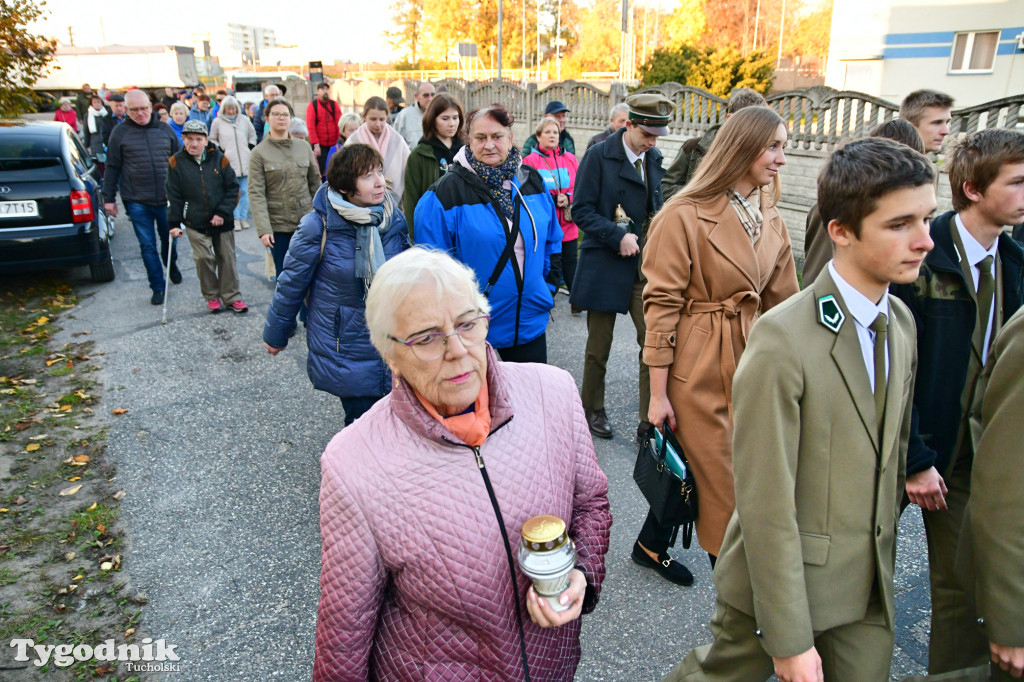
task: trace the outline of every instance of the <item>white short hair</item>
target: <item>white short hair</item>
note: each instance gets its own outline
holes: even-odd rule
[[[59,105],[67,104],[71,105],[72,103],[71,99],[68,97],[61,97],[59,100]]]
[[[613,119],[619,114],[628,114],[629,109],[628,105],[623,102],[615,105],[611,108],[609,116],[609,120]]]
[[[395,323],[395,311],[413,290],[420,290],[432,284],[438,300],[457,295],[467,295],[474,306],[484,314],[489,314],[490,306],[488,300],[480,291],[474,271],[443,251],[417,246],[407,250],[387,261],[375,274],[366,299],[365,319],[372,343],[384,359],[392,358],[394,351],[394,342],[390,339]]]
[[[290,121],[289,128],[289,133],[296,136],[307,137],[309,134],[306,124],[300,119],[292,117]]]
[[[172,104],[168,113],[172,113],[178,110],[183,111],[186,115],[190,113],[188,106],[183,103],[179,101]]]
[[[277,90],[279,96],[282,93],[279,86],[275,84],[271,83],[264,87],[263,92],[265,98],[270,98],[269,93],[272,88]]]
[[[220,103],[220,107],[219,111],[223,112],[226,108],[233,107],[236,109],[236,113],[241,113],[241,108],[236,98],[230,95],[226,95]]]

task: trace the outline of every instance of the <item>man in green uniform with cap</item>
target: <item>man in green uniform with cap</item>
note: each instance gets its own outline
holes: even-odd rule
[[[628,119],[624,127],[593,147],[583,158],[577,174],[572,210],[576,222],[583,234],[570,303],[587,311],[588,330],[581,397],[590,431],[595,437],[612,438],[612,431],[605,409],[605,377],[617,313],[629,313],[635,327],[639,356],[643,348],[646,332],[643,311],[642,294],[645,281],[640,270],[642,252],[650,219],[663,205],[661,182],[665,174],[661,153],[656,147],[658,138],[667,134],[673,108],[672,102],[658,94],[638,94],[627,97]],[[692,573],[666,554],[672,528],[661,528],[650,512],[641,534],[648,552],[634,545],[634,559],[676,584],[690,585],[693,580]],[[649,370],[639,358],[639,433],[646,430],[650,393]]]

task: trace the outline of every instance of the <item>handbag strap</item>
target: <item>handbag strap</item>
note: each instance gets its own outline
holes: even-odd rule
[[[513,557],[508,536],[498,502],[478,448],[474,448],[477,457],[478,467],[481,472],[491,503],[498,521],[499,528],[504,544],[512,582],[512,590],[519,636],[520,650],[524,673],[524,678],[526,682],[530,681],[523,625],[523,620],[519,603],[517,581]]]
[[[483,292],[484,296],[488,296],[490,291],[497,282],[501,275],[505,266],[511,258],[514,252],[515,244],[520,232],[518,216],[517,210],[512,221],[512,228],[509,230],[505,230],[506,240],[505,246],[500,256]],[[499,210],[497,213],[499,220],[503,220],[502,214]],[[515,207],[515,200],[513,204]]]

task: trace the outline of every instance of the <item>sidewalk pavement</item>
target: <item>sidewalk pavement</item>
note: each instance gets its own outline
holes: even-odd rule
[[[250,313],[210,315],[200,294],[187,240],[178,243],[184,284],[169,287],[167,325],[160,325],[160,308],[150,305],[146,276],[131,225],[121,216],[113,249],[117,280],[104,286],[75,282],[87,294],[64,333],[88,329],[104,359],[105,405],[129,411],[110,420],[109,447],[121,487],[128,493],[120,505],[127,542],[124,565],[135,589],[148,593],[142,624],[147,636],[176,645],[181,670],[155,675],[150,679],[215,682],[309,679],[311,673],[319,587],[319,454],[344,421],[340,400],[311,388],[305,369],[305,338],[303,328],[276,359],[265,352],[260,335],[274,286],[265,280],[263,248],[252,229],[236,234],[241,291]],[[576,680],[640,681],[661,679],[691,647],[711,641],[707,627],[715,599],[707,556],[697,546],[673,551],[696,575],[692,588],[675,586],[631,562],[628,554],[647,509],[631,477],[635,454],[637,350],[630,320],[620,315],[609,370],[606,407],[616,435],[612,441],[595,440],[599,462],[607,474],[614,522],[602,600],[594,613],[583,620],[583,655]],[[897,578],[898,631],[893,679],[924,671],[929,614],[926,547],[919,513],[913,507],[902,520]],[[567,297],[560,295],[548,333],[549,362],[569,370],[580,382],[586,331],[586,317],[570,317]]]

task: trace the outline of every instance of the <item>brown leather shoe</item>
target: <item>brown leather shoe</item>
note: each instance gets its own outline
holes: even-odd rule
[[[583,309],[577,306],[573,305],[571,305],[571,315],[573,316],[577,316],[581,315],[584,311]]]
[[[612,430],[608,422],[605,410],[606,409],[603,408],[593,411],[585,409],[585,417],[590,431],[594,436],[605,439],[612,439]]]

